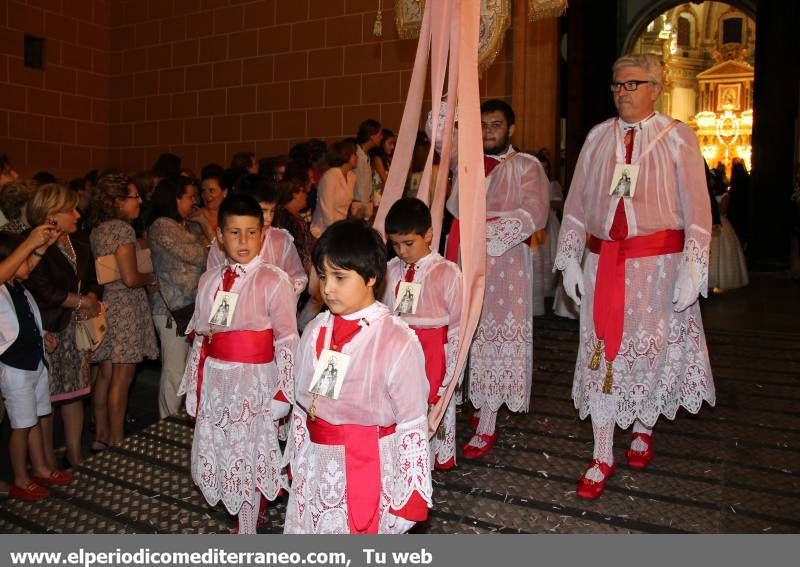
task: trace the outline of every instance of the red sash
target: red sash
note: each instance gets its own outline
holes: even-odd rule
[[[395,424],[387,427],[354,425],[350,424],[333,425],[317,417],[313,421],[307,418],[306,422],[312,442],[322,445],[343,445],[345,450],[346,496],[347,500],[349,530],[351,534],[378,534],[379,518],[378,512],[381,494],[381,475],[379,439],[395,432]]]
[[[606,361],[613,361],[619,352],[623,332],[625,303],[625,261],[630,258],[648,257],[682,252],[684,244],[684,230],[664,230],[645,236],[636,237],[615,241],[602,240],[594,236],[590,236],[588,246],[590,251],[600,255],[598,264],[595,288],[593,316],[597,339],[603,341]]]
[[[197,380],[197,406],[200,407],[200,398],[203,376],[205,359],[209,357],[228,362],[238,362],[252,364],[265,364],[274,360],[273,329],[266,329],[259,331],[230,331],[213,334],[212,340],[205,336],[201,347]]]
[[[422,346],[425,357],[425,363],[426,375],[430,386],[429,391],[428,404],[435,404],[439,398],[438,391],[442,384],[446,371],[446,353],[444,345],[447,343],[448,325],[434,328],[423,328],[411,326],[411,328],[417,335]]]

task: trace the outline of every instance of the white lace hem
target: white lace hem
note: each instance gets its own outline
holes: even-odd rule
[[[430,453],[427,428],[427,417],[423,416],[415,421],[398,425],[394,434],[396,457],[395,478],[391,496],[391,509],[400,509],[407,504],[412,495],[416,492],[424,499],[428,506],[432,507],[432,486],[430,464]]]

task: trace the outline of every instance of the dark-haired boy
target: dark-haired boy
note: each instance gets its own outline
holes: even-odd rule
[[[414,330],[421,342],[426,360],[426,372],[429,384],[428,404],[435,404],[454,376],[462,302],[462,275],[457,265],[445,259],[437,253],[431,252],[432,226],[430,210],[420,199],[404,198],[397,201],[388,212],[385,224],[386,235],[397,256],[388,263],[383,302],[395,311]],[[446,471],[455,465],[455,396],[447,407],[439,432],[430,440],[434,467]]]
[[[256,199],[262,211],[264,227],[264,236],[260,254],[263,261],[281,269],[288,275],[296,296],[300,295],[305,289],[308,282],[308,277],[293,242],[293,238],[286,230],[272,226],[273,221],[279,198],[276,186],[268,182],[258,175],[252,174],[244,176],[242,186],[247,190],[240,192],[249,195]],[[225,254],[215,240],[210,247],[206,268],[210,269],[221,265],[225,262]]]
[[[386,275],[386,247],[378,233],[361,220],[343,220],[333,224],[320,236],[311,258],[319,275],[322,297],[329,308],[308,324],[297,350],[295,404],[286,456],[294,476],[285,521],[285,533],[402,533],[427,516],[432,497],[427,426],[427,384],[423,351],[414,333],[384,305],[376,300],[375,291]]]
[[[256,519],[262,499],[272,500],[289,483],[283,473],[275,420],[287,414],[293,394],[293,352],[298,340],[295,318],[295,299],[291,285],[284,271],[264,262],[259,254],[264,228],[262,211],[253,196],[231,195],[220,205],[217,238],[226,253],[225,264],[208,270],[200,279],[194,314],[186,332],[196,334],[179,393],[186,393],[187,412],[196,417],[191,464],[192,476],[211,506],[222,500],[229,512],[238,515],[238,533],[255,533]]]

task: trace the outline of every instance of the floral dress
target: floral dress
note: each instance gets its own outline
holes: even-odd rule
[[[114,363],[137,363],[146,358],[154,359],[158,357],[157,343],[146,291],[142,288],[128,288],[121,279],[104,284],[104,302],[108,324],[108,333],[92,356],[94,362],[109,360]],[[131,225],[121,220],[111,220],[102,223],[93,229],[90,236],[90,244],[95,258],[115,253],[120,246],[127,244],[136,244],[135,232]]]

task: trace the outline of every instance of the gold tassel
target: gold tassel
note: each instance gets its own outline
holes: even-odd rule
[[[595,349],[592,357],[588,366],[589,370],[598,370],[600,365],[601,351],[602,344],[601,341],[597,340],[595,345]]]
[[[373,29],[373,35],[377,37],[382,37],[382,0],[379,0],[378,5],[378,9],[375,23]]]
[[[613,382],[613,366],[612,361],[606,361],[606,372],[603,384],[603,394],[611,394]]]

